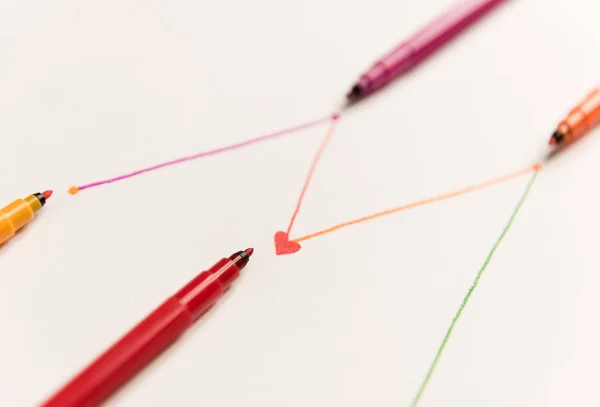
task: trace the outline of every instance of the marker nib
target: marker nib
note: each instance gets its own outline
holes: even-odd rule
[[[46,200],[50,198],[52,196],[53,192],[52,190],[46,190],[46,191],[42,193],[42,195]]]
[[[554,145],[558,144],[563,141],[564,137],[563,133],[557,130],[552,135],[549,141],[549,145]]]
[[[244,251],[249,257],[253,254],[254,250],[253,248],[249,248]]]
[[[348,100],[352,100],[358,98],[362,93],[362,88],[357,84],[356,86],[355,84],[347,94],[346,97]]]

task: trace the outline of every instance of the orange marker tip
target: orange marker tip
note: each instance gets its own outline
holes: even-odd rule
[[[254,250],[253,248],[249,248],[244,251],[248,256],[251,256],[253,254]]]
[[[42,194],[45,199],[49,199],[52,196],[53,192],[52,190],[47,190],[42,193]]]
[[[78,193],[79,192],[79,188],[77,186],[73,186],[69,188],[68,191],[69,194],[74,195]]]
[[[541,170],[542,169],[542,165],[540,163],[536,163],[533,167],[534,170],[537,171]]]

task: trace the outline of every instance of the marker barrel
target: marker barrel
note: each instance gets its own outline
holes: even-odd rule
[[[35,195],[31,195],[23,199],[18,199],[0,210],[0,245],[14,236],[17,231],[29,223],[35,218],[35,213],[42,207],[42,203]]]
[[[40,407],[91,407],[100,404],[122,385],[179,338],[193,323],[199,317],[219,299],[235,279],[240,276],[240,271],[247,263],[249,256],[248,252],[239,252],[227,258],[221,259],[209,269],[198,275],[151,313],[101,355]]]
[[[598,88],[593,91],[578,105],[572,110],[569,114],[559,125],[557,131],[564,137],[564,141],[572,142],[581,137],[600,124],[600,88]]]
[[[507,0],[463,0],[459,4],[423,28],[407,40],[382,57],[366,72],[360,77],[354,88],[359,89],[360,96],[364,96],[377,90],[420,63],[442,47],[497,6]],[[355,96],[352,90],[347,97]]]

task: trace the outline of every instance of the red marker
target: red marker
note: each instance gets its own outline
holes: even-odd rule
[[[222,296],[224,292],[239,275],[248,262],[254,250],[250,248],[222,259],[209,269],[201,273],[150,314],[128,333],[94,361],[47,401],[41,407],[89,407],[98,405],[151,361],[190,327],[195,320],[199,317]]]

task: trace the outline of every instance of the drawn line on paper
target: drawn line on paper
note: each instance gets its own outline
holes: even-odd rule
[[[297,216],[300,210],[304,197],[316,168],[335,131],[336,126],[340,115],[336,113],[332,117],[329,127],[313,159],[305,179],[300,195],[298,199],[286,232],[281,231],[275,232],[275,238],[276,254],[288,254],[296,252],[300,249],[300,245],[295,242],[291,242],[288,238]]]
[[[457,322],[461,316],[469,300],[477,286],[484,272],[488,266],[493,256],[512,225],[514,220],[526,199],[539,172],[542,166],[537,166],[533,175],[526,187],[524,192],[515,208],[501,234],[493,245],[482,266],[478,272],[473,282],[462,301],[462,302],[451,322],[423,381],[417,393],[412,402],[411,407],[416,407],[428,385],[434,371],[438,364],[444,350],[449,340]]]
[[[73,186],[69,188],[68,192],[72,195],[76,194],[80,191],[91,188],[120,181],[163,168],[206,157],[249,146],[254,144],[273,139],[319,125],[328,122],[337,120],[337,115],[330,116],[326,117],[269,134],[261,136],[234,144],[176,159],[152,166],[134,171],[126,174],[103,180],[79,186]]]
[[[334,133],[337,121],[339,119],[339,115],[335,114],[332,118],[332,120],[325,136],[314,157],[308,172],[296,206],[289,224],[287,230],[287,234],[289,235],[296,218],[300,209],[303,199],[319,161]]]
[[[542,168],[540,164],[536,164],[527,168],[496,178],[473,185],[451,192],[407,204],[348,221],[301,237],[290,239],[289,234],[290,227],[288,233],[280,232],[276,232],[275,239],[276,254],[281,255],[294,253],[300,250],[301,245],[298,243],[324,235],[343,228],[409,209],[445,200],[499,184],[518,178],[529,173],[538,171]]]

